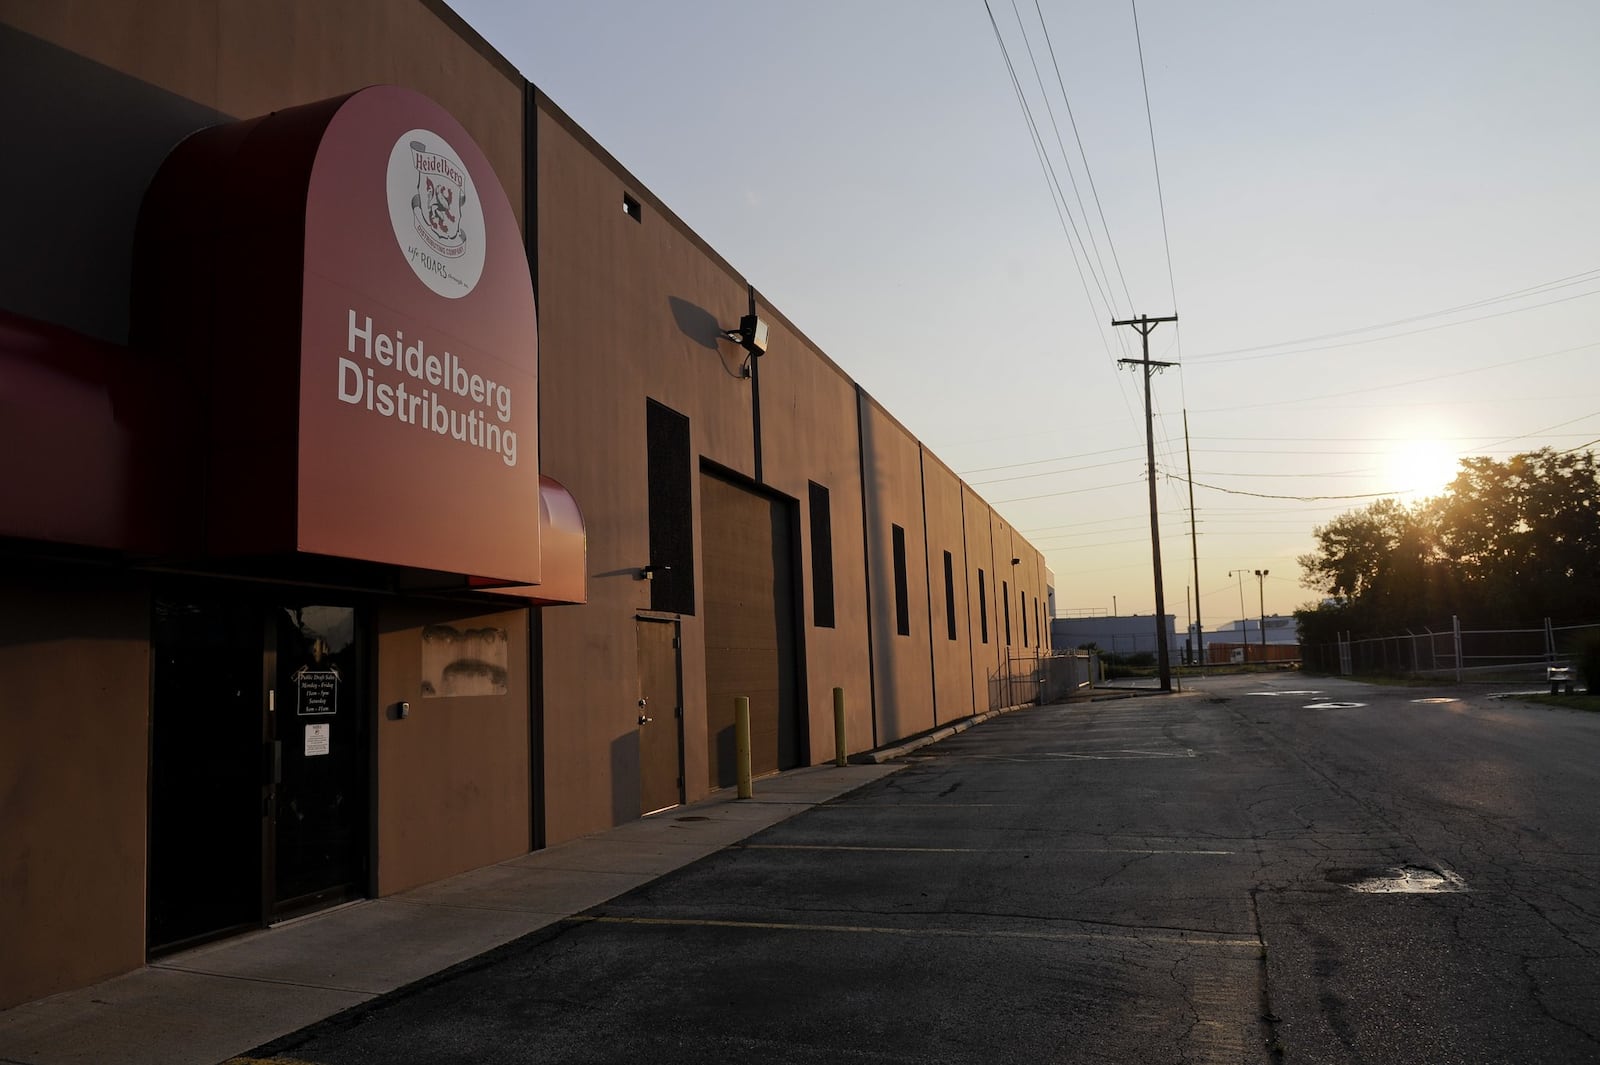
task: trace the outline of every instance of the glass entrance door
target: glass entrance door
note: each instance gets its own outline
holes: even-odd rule
[[[347,606],[298,604],[275,607],[275,694],[271,726],[279,762],[274,790],[274,915],[283,916],[361,895],[365,880],[367,809],[367,737],[363,709],[363,664],[355,609]]]
[[[369,736],[363,628],[357,608],[267,596],[234,586],[172,589],[156,598],[153,621],[153,682],[148,916],[148,948],[155,954],[362,895],[367,885]]]

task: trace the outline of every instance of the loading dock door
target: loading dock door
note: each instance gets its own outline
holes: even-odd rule
[[[709,784],[717,788],[735,783],[734,698],[742,695],[750,698],[752,770],[756,775],[803,765],[802,725],[798,685],[794,539],[790,504],[754,492],[706,472],[701,476],[702,555],[706,652]]]

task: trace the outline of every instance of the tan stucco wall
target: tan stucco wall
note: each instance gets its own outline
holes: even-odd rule
[[[932,669],[928,607],[929,570],[923,532],[921,448],[917,441],[873,400],[863,395],[860,405],[865,476],[866,536],[870,585],[877,743],[882,744],[926,730],[934,726]],[[898,634],[892,525],[900,525],[905,531],[909,635]]]
[[[750,381],[742,376],[743,350],[714,336],[717,327],[733,327],[748,308],[748,285],[669,219],[660,205],[563,119],[541,108],[538,118],[539,254],[542,472],[559,479],[582,505],[588,530],[589,603],[549,610],[544,613],[546,841],[555,844],[638,816],[636,615],[649,610],[651,585],[637,576],[649,559],[646,399],[653,399],[689,418],[691,451],[747,477],[755,475]],[[707,786],[704,625],[698,613],[684,616],[680,632],[685,787],[689,800],[705,795]],[[642,222],[622,211],[624,193],[642,202]],[[698,515],[699,476],[690,476]]]
[[[967,576],[968,623],[972,636],[972,697],[979,712],[989,709],[988,677],[999,667],[1002,659],[1002,636],[996,626],[996,598],[998,585],[993,544],[993,516],[991,508],[970,488],[963,485],[963,511],[968,557]],[[979,569],[983,570],[984,586],[980,597]],[[988,627],[987,641],[984,637],[985,620]]]
[[[485,613],[479,608],[446,604],[388,605],[378,609],[375,785],[376,879],[379,896],[524,854],[531,847],[531,811],[528,628],[527,610]],[[510,664],[505,695],[425,698],[422,693],[422,629],[429,624],[450,625],[458,629],[490,628],[505,630]],[[409,716],[399,720],[393,709],[402,701],[410,702]]]
[[[834,752],[833,689],[840,686],[846,694],[846,749],[852,753],[872,748],[871,688],[859,449],[857,445],[856,386],[784,318],[763,305],[760,312],[770,321],[769,350],[760,363],[764,482],[798,500],[805,655],[811,761],[815,764],[831,760]],[[814,481],[828,490],[831,516],[835,623],[833,628],[815,626],[809,484]]]
[[[97,574],[94,583],[63,577],[42,581],[0,578],[0,674],[5,683],[0,702],[0,1009],[138,967],[144,962],[150,605],[145,589]]]
[[[246,0],[69,0],[0,0],[0,21],[118,71],[237,118],[248,118],[383,83],[413,88],[436,100],[458,119],[489,158],[519,220],[523,212],[522,81],[505,61],[486,56],[463,23],[426,3],[385,0],[297,0],[261,3]]]
[[[972,675],[974,668],[973,636],[970,630],[966,572],[971,568],[965,544],[962,484],[956,475],[930,452],[923,451],[923,485],[927,527],[928,559],[927,578],[930,590],[930,615],[937,718],[940,724],[959,719],[988,708],[976,704],[972,694]],[[948,551],[952,557],[953,598],[955,603],[956,637],[950,640],[946,601],[943,554]]]

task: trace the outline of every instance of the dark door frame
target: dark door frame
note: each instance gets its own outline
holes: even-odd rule
[[[677,739],[676,778],[676,805],[682,805],[686,800],[685,742],[683,703],[683,663],[681,647],[682,622],[678,616],[664,616],[647,612],[637,612],[635,616],[635,631],[637,635],[641,623],[669,626],[674,654],[676,689],[674,693],[673,724]],[[642,778],[644,755],[641,747],[640,761]],[[643,810],[641,801],[641,813],[656,812]],[[644,687],[641,675],[640,688]]]
[[[699,459],[699,471],[782,506],[790,536],[789,569],[794,592],[791,610],[794,636],[796,720],[796,755],[800,766],[812,765],[811,722],[807,657],[809,627],[805,610],[806,575],[803,564],[801,507],[797,499],[701,455]],[[695,513],[696,523],[703,519],[698,506]]]
[[[292,700],[277,688],[278,653],[276,612],[293,603],[342,606],[354,609],[358,692],[353,709],[360,720],[361,739],[356,788],[366,802],[359,829],[362,839],[351,848],[360,861],[353,888],[368,898],[374,893],[376,822],[376,651],[373,607],[368,596],[314,585],[271,584],[227,579],[181,576],[157,583],[151,593],[151,610],[157,602],[192,603],[206,607],[226,604],[254,614],[258,622],[256,641],[260,666],[255,697],[259,716],[257,753],[242,751],[237,756],[241,771],[255,773],[260,783],[259,818],[238,826],[239,831],[256,831],[259,837],[259,878],[252,921],[232,923],[152,947],[149,941],[149,899],[146,914],[147,955],[154,957],[283,920],[306,910],[280,911],[276,888],[277,826],[275,789],[281,766],[281,744],[286,737],[280,723],[295,715]],[[147,838],[154,832],[156,779],[167,767],[157,765],[155,743],[149,744],[147,759]],[[150,727],[153,736],[160,708],[155,672],[151,670]],[[146,890],[154,874],[153,854],[147,854]],[[155,629],[151,631],[152,655],[158,653]]]

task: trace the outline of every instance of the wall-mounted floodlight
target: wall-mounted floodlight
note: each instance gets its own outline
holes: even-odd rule
[[[768,345],[768,324],[755,314],[749,314],[742,317],[737,330],[725,330],[721,335],[727,339],[738,343],[753,356],[764,355]]]
[[[639,572],[639,580],[652,581],[655,577],[671,570],[671,565],[662,565],[650,564],[643,567]]]

